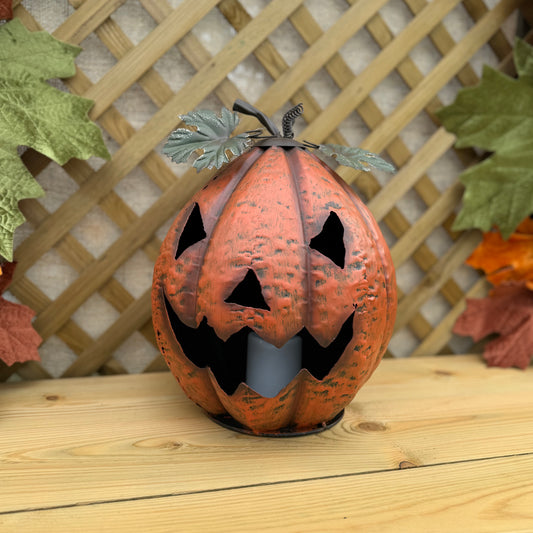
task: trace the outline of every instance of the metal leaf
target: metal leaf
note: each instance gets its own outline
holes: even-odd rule
[[[387,172],[392,173],[396,171],[395,167],[374,153],[360,148],[354,148],[341,145],[330,144],[319,145],[319,150],[327,156],[334,157],[339,164],[357,169],[365,172],[369,171],[373,168]]]
[[[171,133],[163,149],[163,153],[167,155],[176,163],[182,163],[187,161],[191,155],[200,151],[202,152],[192,165],[199,170],[206,168],[219,168],[230,161],[228,153],[238,156],[245,152],[251,143],[250,135],[245,133],[230,137],[239,122],[238,114],[232,112],[226,108],[222,108],[220,116],[209,110],[202,110],[194,111],[180,117],[186,125],[197,129],[178,128]]]

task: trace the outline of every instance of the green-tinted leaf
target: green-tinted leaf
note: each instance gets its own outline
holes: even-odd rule
[[[220,116],[209,110],[201,110],[192,112],[180,117],[186,125],[196,128],[195,130],[180,128],[171,133],[163,149],[163,153],[167,155],[176,163],[186,162],[190,156],[198,151],[202,151],[201,155],[194,161],[193,166],[199,170],[203,168],[219,168],[225,163],[229,162],[228,152],[236,156],[242,154],[248,147],[251,141],[246,133],[230,137],[239,122],[238,115],[223,107]]]
[[[333,144],[319,145],[319,150],[327,156],[334,157],[339,164],[352,167],[358,170],[365,171],[370,171],[372,168],[392,173],[396,172],[394,166],[389,163],[374,153],[358,148],[354,148]]]
[[[511,78],[489,67],[484,67],[482,81],[477,87],[461,90],[453,104],[438,111],[438,116],[446,128],[457,136],[456,147],[474,147],[495,152],[490,158],[464,172],[460,179],[466,186],[462,209],[455,223],[454,229],[479,228],[487,232],[494,226],[498,226],[504,238],[508,238],[522,219],[533,213],[533,47],[518,39],[515,44],[514,56],[519,79]]]
[[[0,143],[0,255],[10,260],[12,259],[12,251],[13,235],[16,228],[24,222],[24,218],[18,207],[18,201],[27,198],[35,198],[43,194],[42,188],[32,176],[22,162],[15,147],[9,150]]]
[[[460,90],[453,104],[438,111],[437,115],[447,130],[457,135],[456,147],[461,148],[476,146],[485,150],[494,151],[501,149],[511,149],[533,135],[533,86],[525,79],[514,79],[485,65],[481,82],[477,87]]]
[[[515,41],[514,56],[514,60],[517,72],[521,79],[528,78],[528,83],[533,83],[533,47],[523,40],[517,38]]]
[[[0,74],[2,78],[18,77],[21,73],[26,73],[37,79],[65,78],[75,75],[75,66],[73,60],[81,51],[80,47],[59,41],[46,32],[29,32],[18,19],[14,19],[2,27],[0,33]]]
[[[62,165],[72,158],[86,159],[93,155],[105,158],[110,157],[103,142],[100,129],[88,119],[87,114],[93,104],[92,101],[58,90],[46,83],[33,78],[27,73],[21,73],[18,79],[3,79],[0,72],[0,107],[2,111],[0,118],[0,142],[6,145],[22,145],[31,147]]]
[[[32,33],[26,30],[20,21],[16,19],[0,27],[0,235],[0,255],[12,260],[13,230],[25,220],[17,207],[22,198],[33,198],[42,194],[42,190],[26,169],[17,154],[17,147],[21,145],[32,147],[62,165],[71,158],[86,159],[93,155],[108,158],[109,154],[104,144],[99,128],[89,120],[87,114],[92,105],[91,101],[53,88],[44,80],[57,76],[71,76],[75,73],[74,58],[79,52],[79,48],[56,40],[45,32]]]
[[[461,175],[461,180],[466,188],[463,198],[463,207],[454,224],[454,229],[465,229],[475,227],[487,232],[494,226],[498,226],[504,239],[508,239],[520,222],[533,212],[533,138],[524,143],[510,150],[499,151],[483,162],[470,168]]]

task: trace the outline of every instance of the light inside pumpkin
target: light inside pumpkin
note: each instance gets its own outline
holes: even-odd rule
[[[248,327],[244,327],[224,341],[220,339],[204,317],[197,328],[191,328],[181,321],[165,295],[165,304],[169,320],[175,336],[187,358],[200,368],[209,367],[223,390],[231,395],[242,381],[265,397],[273,397],[294,378],[301,368],[306,368],[315,378],[322,380],[329,373],[344,351],[353,336],[353,322],[355,310],[346,320],[335,339],[326,347],[321,346],[305,328],[281,347],[277,348],[265,341]],[[310,240],[309,247],[327,257],[342,270],[345,264],[344,228],[339,216],[332,210],[319,233]],[[270,311],[270,307],[263,296],[260,283],[253,269],[249,268],[243,278],[224,301],[242,306]],[[186,249],[207,236],[204,227],[199,205],[195,203],[180,236],[176,250],[175,259],[179,258]],[[270,384],[264,370],[268,365],[272,379]],[[262,356],[268,359],[268,364],[263,366]]]
[[[248,335],[252,331],[249,327],[245,327],[233,334],[225,341],[220,339],[204,317],[197,328],[192,328],[183,323],[173,309],[165,294],[164,299],[169,321],[175,336],[181,347],[185,356],[198,367],[202,368],[209,367],[215,376],[220,387],[229,395],[233,394],[241,382],[246,382],[246,372],[248,353]],[[353,336],[354,311],[345,321],[335,339],[326,347],[321,346],[304,327],[297,335],[301,338],[301,367],[306,369],[318,380],[324,379],[344,352]]]

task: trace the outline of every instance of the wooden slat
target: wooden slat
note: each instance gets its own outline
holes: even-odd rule
[[[464,296],[439,323],[424,339],[413,352],[411,355],[412,357],[423,356],[432,353],[432,349],[439,352],[442,348],[449,340],[452,335],[452,329],[457,319],[466,307],[466,299],[471,298],[479,298],[487,295],[489,283],[484,279],[480,279],[468,290]]]
[[[360,146],[376,152],[385,151],[400,171],[383,183],[372,174],[341,167],[337,172],[363,194],[376,217],[392,235],[391,252],[397,268],[410,261],[421,273],[421,281],[407,293],[399,289],[400,313],[396,331],[406,329],[418,340],[412,354],[450,352],[451,329],[468,296],[485,294],[484,282],[461,288],[453,276],[477,241],[473,235],[460,237],[451,228],[463,188],[456,182],[441,191],[432,178],[431,167],[444,158],[457,157],[465,167],[479,160],[474,150],[453,150],[453,136],[442,130],[434,113],[442,104],[437,93],[454,78],[466,86],[479,82],[470,60],[486,43],[502,63],[501,68],[512,74],[512,36],[503,34],[501,25],[516,8],[529,9],[523,0],[502,0],[492,8],[483,0],[462,0],[462,4],[471,19],[471,29],[455,42],[444,18],[460,1],[403,0],[413,19],[396,35],[380,11],[390,0],[347,0],[343,14],[325,30],[302,0],[275,0],[252,16],[238,0],[186,1],[172,8],[166,0],[140,0],[141,5],[157,26],[136,46],[113,14],[124,1],[68,0],[75,11],[59,24],[53,35],[74,44],[91,42],[86,38],[94,34],[117,61],[95,84],[78,67],[76,75],[64,82],[72,92],[97,100],[91,115],[119,146],[111,160],[95,171],[87,162],[72,160],[63,168],[80,188],[53,213],[49,213],[37,199],[21,202],[22,209],[35,230],[14,252],[19,263],[11,292],[38,312],[34,325],[46,340],[56,334],[79,358],[67,370],[65,375],[78,376],[96,371],[107,374],[126,371],[113,357],[115,349],[137,331],[154,344],[148,291],[137,300],[114,277],[115,271],[140,249],[152,263],[158,255],[160,240],[154,234],[215,172],[187,170],[178,178],[156,150],[161,141],[178,123],[177,115],[199,106],[205,98],[215,94],[226,108],[243,96],[232,81],[235,67],[250,56],[272,81],[250,100],[268,115],[276,114],[288,101],[305,103],[303,137],[314,142],[349,144],[344,136],[345,120],[355,112],[370,131]],[[53,250],[79,274],[76,280],[58,297],[50,300],[25,274],[48,250]],[[122,235],[98,258],[69,232],[96,205],[118,226]],[[161,190],[161,196],[139,217],[112,188],[137,167]],[[95,292],[104,298],[120,315],[97,340],[92,338],[70,318]],[[204,17],[216,10],[237,33],[212,57],[192,31]],[[135,83],[158,108],[140,129],[135,129],[113,104]],[[341,48],[360,31],[367,31],[380,49],[357,76],[343,58]],[[155,63],[174,46],[195,72],[174,92]],[[374,89],[392,73],[397,73],[409,92],[387,117],[373,98]],[[412,152],[402,138],[406,127],[421,113],[435,123],[435,131]],[[269,37],[286,20],[285,30],[307,46],[299,59],[289,66],[277,44],[280,34]],[[426,76],[409,54],[424,39],[429,39],[442,58]],[[0,380],[14,373],[28,380],[51,376],[44,366],[36,362],[1,370]],[[318,77],[336,85],[339,94],[323,107],[308,82]],[[437,297],[450,308],[439,325],[428,322],[420,308]],[[414,191],[422,201],[423,211],[414,219],[397,205],[401,198]],[[50,162],[43,156],[28,149],[22,158],[37,179]],[[41,30],[39,22],[19,1],[14,1],[15,13],[31,31]],[[425,242],[441,227],[450,238],[448,252],[436,251]],[[256,120],[244,116],[240,130],[256,128]],[[160,356],[146,369],[164,369]]]
[[[57,39],[75,44],[79,44],[95,30],[119,7],[127,0],[94,0],[84,2],[69,18],[54,31],[54,35]]]
[[[516,473],[511,477],[530,490],[531,461],[521,462],[527,483],[519,476],[516,461],[533,454],[533,413],[531,409],[531,374],[519,370],[486,368],[477,355],[384,361],[348,408],[342,421],[330,431],[295,439],[256,438],[231,432],[209,421],[191,401],[186,399],[171,374],[158,374],[69,379],[5,385],[0,389],[3,436],[0,445],[1,470],[5,497],[0,503],[0,525],[23,524],[32,517],[24,511],[35,509],[41,521],[62,518],[52,507],[67,507],[85,528],[91,523],[91,507],[96,516],[107,509],[139,509],[141,513],[149,512],[150,501],[165,497],[168,508],[176,509],[180,498],[195,494],[204,505],[224,492],[228,495],[219,502],[239,501],[239,495],[253,495],[257,489],[266,499],[274,497],[274,487],[282,502],[288,497],[295,506],[301,496],[312,501],[315,486],[322,486],[323,504],[350,501],[360,514],[365,510],[353,502],[360,498],[368,505],[385,506],[399,513],[412,494],[417,506],[442,499],[446,510],[448,498],[462,498],[463,491],[487,490],[500,495],[506,483],[499,467],[500,461]],[[384,476],[379,489],[370,479],[377,474]],[[192,503],[185,499],[197,520],[203,520]],[[379,494],[397,494],[397,499],[381,500]],[[420,468],[409,471],[401,470],[405,462]],[[321,507],[317,513],[326,520],[329,510]],[[25,438],[21,441],[20,429],[23,425]]]
[[[117,531],[142,532],[165,532],[179,525],[180,531],[226,532],[267,531],[301,532],[304,526],[307,532],[341,531],[425,533],[429,531],[452,533],[463,533],[466,523],[469,531],[514,531],[528,532],[533,518],[533,486],[530,481],[533,464],[533,454],[488,460],[460,465],[445,465],[424,469],[412,469],[375,475],[370,474],[329,479],[250,487],[199,494],[166,495],[159,498],[148,498],[137,501],[121,501],[76,507],[75,518],[72,508],[61,508],[32,513],[11,514],[0,517],[0,525],[16,530],[71,532],[79,522],[87,529],[113,533]]]
[[[409,161],[395,176],[393,176],[377,195],[373,196],[368,205],[377,221],[380,221],[393,207],[395,203],[400,198],[419,180],[423,173],[445,153],[450,148],[454,141],[455,137],[447,132],[441,127]]]
[[[137,46],[130,51],[91,88],[84,96],[96,102],[90,113],[91,118],[95,119],[104,111],[125,91],[138,79],[169,49],[198,23],[212,8],[220,0],[205,0],[201,2],[194,0],[186,0]]]
[[[256,46],[283,21],[286,16],[296,9],[301,0],[274,0],[219,53],[204,66],[186,85],[115,153],[113,159],[98,170],[89,180],[46,220],[42,223],[38,229],[17,248],[18,265],[14,278],[14,282],[44,253],[50,248],[96,204],[107,194],[118,181],[135,167],[149,152],[161,138],[176,126],[176,116],[193,108],[207,96],[216,86],[247,54],[247,50]]]
[[[422,282],[407,296],[400,301],[398,308],[398,313],[395,325],[396,330],[404,326],[412,315],[419,310],[422,305],[429,299],[448,278],[454,270],[464,263],[473,250],[481,241],[481,237],[479,232],[465,232],[458,240],[454,246],[447,251],[439,260],[427,273]]]

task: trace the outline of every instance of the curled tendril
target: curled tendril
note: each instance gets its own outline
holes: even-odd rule
[[[282,123],[283,137],[292,139],[294,137],[293,126],[296,119],[298,117],[303,113],[303,104],[301,103],[292,108],[283,116]]]

